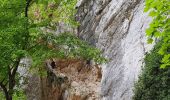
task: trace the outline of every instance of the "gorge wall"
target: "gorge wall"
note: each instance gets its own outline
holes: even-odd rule
[[[144,6],[144,0],[79,0],[76,7],[78,11],[76,15],[76,20],[80,22],[77,32],[78,37],[89,42],[90,44],[95,46],[103,51],[103,56],[108,59],[108,63],[98,66],[93,65],[89,68],[87,63],[83,61],[65,60],[60,59],[55,61],[58,65],[56,70],[55,68],[50,75],[45,78],[31,77],[27,89],[27,96],[28,100],[132,100],[134,83],[137,79],[143,65],[143,59],[145,55],[152,47],[152,45],[147,45],[146,40],[145,31],[152,19],[148,15],[148,14],[143,12]],[[64,29],[58,29],[63,31]],[[102,73],[100,72],[102,67]],[[64,25],[60,26],[63,28]]]
[[[143,59],[146,52],[152,48],[152,46],[147,44],[146,41],[145,31],[149,24],[151,20],[148,16],[148,14],[143,12],[144,6],[144,0],[80,0],[77,5],[78,11],[76,18],[81,24],[78,29],[78,36],[82,39],[87,40],[90,44],[94,45],[103,51],[104,56],[109,59],[108,63],[102,66],[102,71],[103,73],[101,85],[101,96],[103,100],[130,100],[133,95],[133,88],[134,84],[137,79],[143,65]]]

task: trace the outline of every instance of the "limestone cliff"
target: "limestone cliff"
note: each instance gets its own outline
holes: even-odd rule
[[[143,65],[143,60],[145,53],[149,51],[152,47],[152,45],[147,45],[146,40],[145,31],[148,26],[151,19],[143,11],[144,7],[144,0],[79,0],[76,7],[78,11],[76,15],[76,20],[80,21],[80,25],[78,28],[77,32],[78,37],[89,42],[91,44],[102,50],[103,54],[109,61],[108,63],[100,66],[93,66],[89,67],[85,61],[77,60],[65,59],[55,60],[55,63],[57,63],[57,68],[53,68],[46,78],[40,78],[34,77],[30,78],[30,84],[28,84],[27,92],[28,100],[131,100],[133,93],[133,88],[134,84],[137,79]],[[100,69],[100,67],[102,68],[102,74]]]
[[[76,18],[81,24],[78,29],[78,36],[83,39],[94,45],[103,51],[104,56],[110,60],[106,65],[103,65],[102,69],[103,73],[101,89],[101,95],[104,100],[131,100],[133,93],[133,89],[134,83],[137,79],[143,64],[143,59],[146,52],[152,47],[146,43],[145,30],[148,26],[148,25],[151,20],[147,15],[148,14],[143,12],[144,6],[144,0],[80,0],[77,5],[78,11]]]

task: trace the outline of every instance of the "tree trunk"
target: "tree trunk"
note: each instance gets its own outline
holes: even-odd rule
[[[13,68],[8,67],[8,91],[7,88],[5,86],[6,90],[4,91],[5,92],[6,100],[12,100],[12,95],[13,95],[14,87],[15,87],[15,78],[18,68],[20,62],[20,58],[18,58],[18,60],[14,64]],[[5,91],[6,91],[6,92]]]
[[[8,100],[9,97],[8,92],[6,92],[8,93],[4,92],[6,100]]]
[[[12,100],[12,96],[8,94],[8,97],[6,97],[6,100]]]
[[[8,89],[4,86],[6,85],[0,84],[1,87],[5,95],[6,100],[12,100],[12,96],[8,93],[10,92],[6,90]]]
[[[12,100],[12,96],[10,96],[8,92],[7,95],[5,92],[5,96],[6,100]]]

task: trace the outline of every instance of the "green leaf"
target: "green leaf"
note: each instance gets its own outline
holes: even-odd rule
[[[169,13],[170,1],[168,0],[146,0],[145,3],[145,7],[144,11],[150,11],[149,15],[152,17],[153,17],[153,19],[151,23],[149,28],[146,30],[146,34],[149,38],[148,39],[148,43],[152,43],[153,42],[152,38],[156,38],[157,40],[164,41],[162,44],[162,45],[159,51],[159,54],[163,55],[165,58],[164,57],[162,64],[163,62],[162,66],[164,66],[162,67],[169,66],[169,61],[168,63],[167,57],[170,53],[169,51],[170,47],[169,43],[170,39],[170,18],[169,20],[170,11]],[[165,60],[166,57],[166,62]]]
[[[148,45],[149,44],[153,43],[153,39],[152,38],[148,38],[147,41]]]
[[[153,17],[157,16],[157,12],[153,10],[153,12],[152,10],[149,14],[149,16]]]

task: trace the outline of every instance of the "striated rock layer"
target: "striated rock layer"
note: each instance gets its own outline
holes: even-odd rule
[[[87,40],[90,44],[94,45],[102,50],[105,57],[109,59],[108,63],[102,67],[103,74],[102,78],[101,93],[103,100],[131,100],[133,93],[133,89],[134,83],[137,79],[143,65],[143,59],[146,52],[151,49],[152,46],[146,43],[145,31],[148,25],[151,20],[147,15],[148,14],[143,12],[144,6],[144,0],[80,0],[77,5],[78,11],[76,18],[81,24],[78,29],[78,36],[82,39]]]

